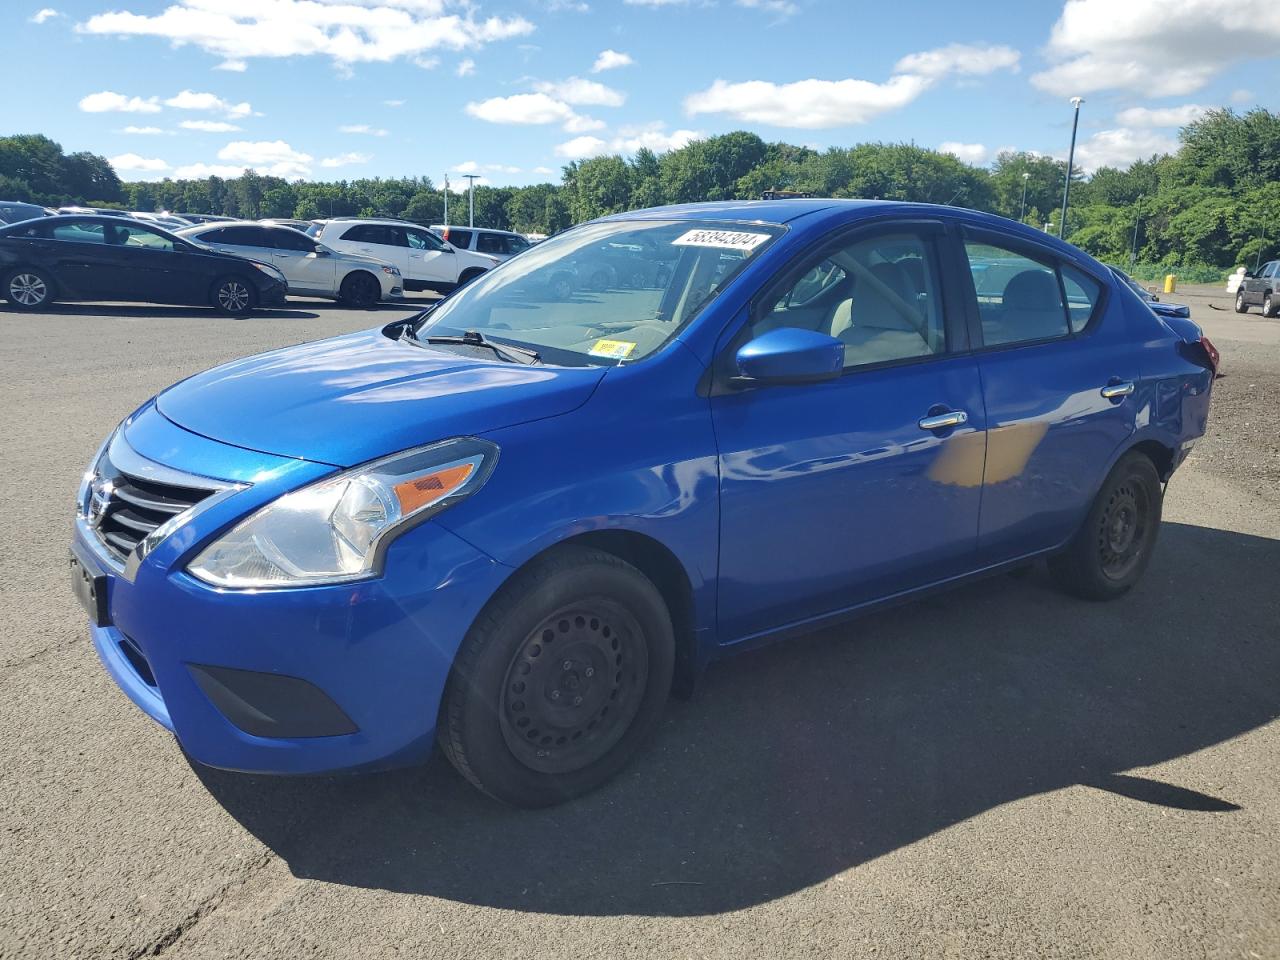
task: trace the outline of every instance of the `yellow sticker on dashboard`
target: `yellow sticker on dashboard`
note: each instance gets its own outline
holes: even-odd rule
[[[589,351],[589,355],[621,360],[628,358],[637,345],[633,342],[607,339],[601,339],[596,341]]]

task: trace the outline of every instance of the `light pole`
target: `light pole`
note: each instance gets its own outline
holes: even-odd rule
[[[446,172],[444,179],[443,201],[444,205],[444,210],[443,221],[446,228],[450,225],[448,208],[449,184],[449,178]]]
[[[1072,133],[1067,166],[1059,233],[1060,238],[1065,238],[1065,230],[1070,186],[1073,167],[1073,161],[1078,125],[1080,105],[1084,102],[1082,97],[1073,97],[1070,102],[1074,105],[1074,115]]]
[[[1130,263],[1131,269],[1136,263],[1136,247],[1140,218],[1140,205],[1145,196],[1140,194],[1135,203],[1135,220],[1132,240],[1131,244]]]
[[[1022,175],[1023,182],[1022,195],[1020,210],[1019,221],[1022,222],[1025,218],[1026,199],[1027,189],[1030,173],[1025,171]]]
[[[480,178],[479,175],[470,174],[466,174],[462,176],[469,181],[469,220],[468,227],[474,227],[474,181]]]

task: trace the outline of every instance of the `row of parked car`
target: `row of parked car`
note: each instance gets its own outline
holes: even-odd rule
[[[437,225],[431,228],[393,219],[335,218],[312,221],[275,219],[247,221],[213,215],[130,212],[98,208],[66,207],[56,210],[17,202],[0,202],[0,281],[0,297],[19,310],[36,310],[58,300],[115,300],[203,305],[231,314],[246,313],[259,306],[281,302],[286,294],[330,298],[359,309],[402,298],[406,290],[449,292],[530,246],[529,240],[513,232]]]

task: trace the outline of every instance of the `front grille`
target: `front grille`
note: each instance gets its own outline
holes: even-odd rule
[[[104,456],[98,467],[98,475],[93,484],[91,521],[99,538],[110,553],[123,563],[140,542],[158,527],[213,494],[213,490],[173,485],[129,475],[119,470],[111,461],[109,456]]]

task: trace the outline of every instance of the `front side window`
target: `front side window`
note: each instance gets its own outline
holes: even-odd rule
[[[102,223],[90,222],[75,222],[67,223],[63,222],[53,225],[51,235],[53,239],[72,242],[102,244],[106,242],[104,226]]]
[[[146,228],[122,224],[118,225],[112,224],[109,229],[109,242],[113,245],[152,250],[172,252],[174,248],[173,241],[168,237]]]
[[[378,224],[361,224],[350,228],[341,236],[342,240],[389,246],[406,246],[405,241],[401,232],[392,227]]]
[[[817,258],[801,266],[798,278],[771,296],[751,328],[753,337],[779,327],[797,327],[827,334],[844,342],[846,368],[931,356],[945,352],[945,332],[931,243],[916,233],[885,234],[846,242],[817,254]]]
[[[436,251],[445,249],[443,243],[433,234],[427,231],[406,228],[404,232],[409,247],[413,249]]]
[[[783,232],[783,228],[765,224],[710,221],[613,221],[588,224],[560,234],[481,276],[427,314],[415,333],[420,341],[433,336],[458,336],[473,330],[487,339],[533,348],[548,362],[576,365],[629,362],[641,359],[663,346]],[[666,270],[658,277],[651,259],[655,250],[661,253]],[[628,278],[640,274],[657,278],[650,283],[636,286]]]
[[[966,241],[965,248],[976,293],[985,346],[996,346],[1063,337],[1069,333],[1068,314],[1055,268],[1048,263],[1029,258],[1023,254],[982,242]]]

